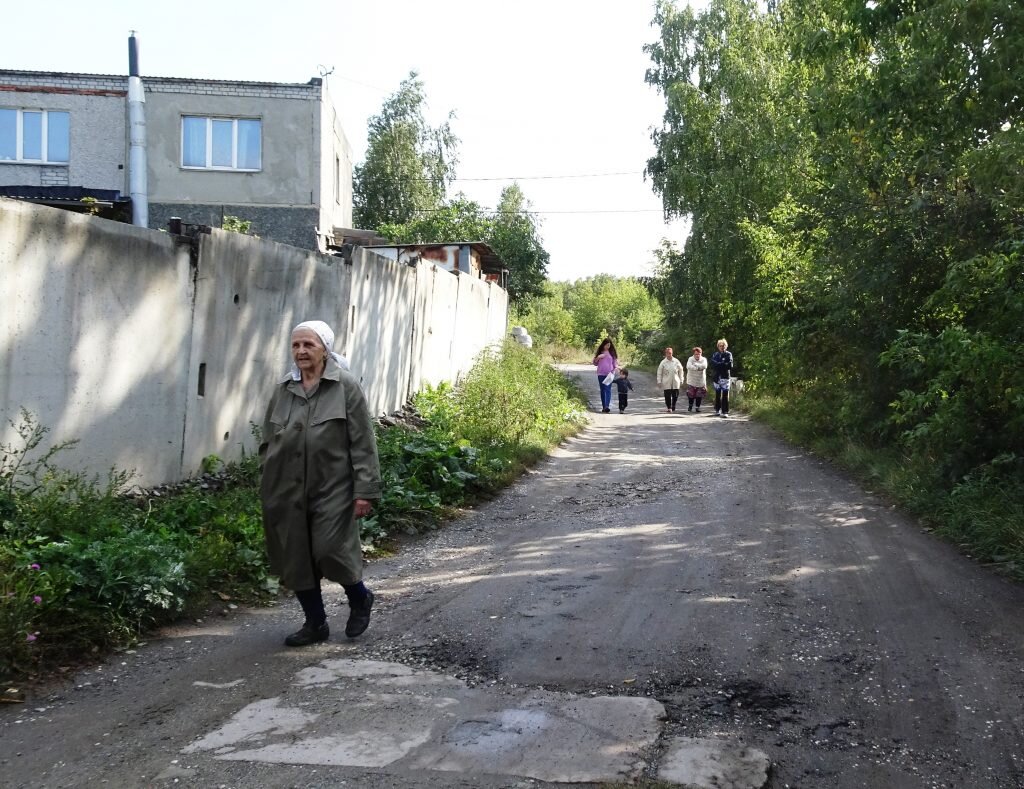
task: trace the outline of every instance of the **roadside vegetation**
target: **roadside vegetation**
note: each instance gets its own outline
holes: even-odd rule
[[[1009,0],[938,1],[923,3],[838,3],[821,0],[712,0],[702,11],[663,0],[656,7],[647,81],[664,96],[665,114],[646,170],[669,216],[690,218],[693,230],[683,250],[666,242],[656,253],[659,268],[650,285],[664,311],[669,338],[727,336],[746,383],[747,402],[756,414],[789,436],[844,463],[978,558],[1024,578],[1024,307],[1024,129],[1020,86],[1024,80],[1024,6]]]
[[[523,326],[530,332],[536,349],[553,362],[590,362],[597,344],[607,336],[614,340],[621,365],[628,366],[650,364],[661,355],[660,347],[664,341],[662,308],[643,282],[638,278],[599,275],[571,282],[546,282],[542,293],[517,307],[511,318],[512,322]]]
[[[20,440],[0,449],[0,680],[13,680],[35,672],[76,665],[84,657],[129,644],[149,629],[216,602],[220,607],[269,600],[279,591],[265,564],[258,484],[258,460],[253,454],[225,467],[216,457],[207,458],[202,478],[149,491],[130,491],[131,474],[115,471],[103,479],[91,479],[60,467],[60,454],[68,445],[46,446],[47,429],[25,411],[16,426]],[[372,517],[363,520],[363,537],[367,552],[385,550],[396,536],[432,528],[456,510],[503,487],[586,421],[582,396],[534,354],[512,343],[482,358],[463,381],[423,392],[416,400],[417,419],[377,428],[384,484],[384,498]]]

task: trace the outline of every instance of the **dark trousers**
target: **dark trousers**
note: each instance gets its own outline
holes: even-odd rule
[[[722,413],[729,413],[729,390],[724,390],[724,391],[716,389],[715,392],[715,405],[716,411],[721,410]]]
[[[618,394],[618,398],[619,408],[620,412],[624,411],[627,407],[628,403],[628,392],[621,392]]]
[[[673,411],[675,410],[679,394],[679,389],[667,389],[662,391],[664,391],[664,395],[666,407]]]
[[[690,397],[688,398],[689,404],[689,408],[692,409],[696,400],[696,408],[700,408],[702,401],[703,397],[694,398]]]

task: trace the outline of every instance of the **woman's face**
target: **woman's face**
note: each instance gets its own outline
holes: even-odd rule
[[[606,341],[601,345],[601,350],[602,352],[606,352],[610,350],[611,343],[610,341]]]
[[[319,336],[313,331],[309,329],[301,329],[294,332],[291,339],[291,349],[293,360],[301,372],[318,372],[325,360],[326,350]]]
[[[665,348],[664,353],[665,358],[668,359],[672,359],[673,357],[673,353],[674,353],[672,348]]]
[[[700,359],[702,355],[702,353],[701,349],[694,349],[693,354],[694,358],[696,359]]]
[[[723,351],[725,350],[727,346],[725,342],[721,341],[720,340],[717,344],[717,346],[718,350]]]

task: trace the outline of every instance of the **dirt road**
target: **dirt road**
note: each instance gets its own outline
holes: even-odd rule
[[[1024,787],[1024,589],[958,554],[815,458],[796,450],[740,415],[726,421],[709,414],[666,414],[649,376],[636,375],[637,393],[626,416],[594,414],[593,425],[496,500],[368,569],[380,603],[366,637],[350,645],[341,637],[308,650],[285,650],[279,641],[299,615],[293,603],[181,627],[74,679],[72,684],[22,707],[0,708],[0,784],[7,786],[202,786],[511,787],[652,777],[699,786],[840,787]],[[590,367],[576,369],[589,393],[598,389]],[[333,623],[344,622],[342,597],[334,594]]]

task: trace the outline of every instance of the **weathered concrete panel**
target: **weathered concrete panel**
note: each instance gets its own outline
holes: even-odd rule
[[[420,373],[420,383],[435,386],[442,381],[454,381],[460,369],[452,355],[452,340],[455,327],[455,315],[458,308],[459,281],[457,276],[431,265],[426,269],[430,272],[426,286],[430,290],[429,311],[425,316],[426,337],[424,338],[423,353],[424,365]]]
[[[70,466],[98,474],[112,467],[137,470],[140,485],[159,484],[195,473],[210,453],[231,461],[255,446],[249,426],[260,423],[270,389],[288,371],[290,329],[301,320],[322,319],[336,329],[336,349],[348,357],[375,414],[399,408],[414,390],[465,374],[482,348],[503,338],[506,303],[503,292],[486,282],[445,272],[426,262],[410,267],[358,249],[350,261],[217,229],[190,239],[11,200],[0,201],[0,383],[0,417],[5,425],[24,407],[34,412],[56,440],[79,439],[82,443],[64,458]],[[0,429],[0,441],[13,440],[10,428]]]
[[[213,759],[276,764],[309,764],[457,773],[469,778],[483,774],[516,776],[549,782],[633,782],[644,772],[644,752],[655,744],[663,726],[664,706],[654,699],[619,696],[580,697],[572,694],[520,689],[501,692],[470,687],[454,677],[397,664],[370,660],[330,659],[301,670],[280,696],[251,702],[216,729],[181,749],[184,754],[209,753]],[[332,714],[345,708],[345,715]]]
[[[360,380],[373,413],[379,414],[399,409],[409,396],[408,387],[414,319],[416,273],[409,266],[384,259],[364,250],[357,250],[352,259],[352,283],[346,341],[352,370]]]
[[[24,406],[36,415],[54,442],[77,438],[81,443],[61,456],[61,464],[101,474],[112,466],[137,470],[139,483],[151,484],[178,478],[181,470],[182,416],[187,378],[191,316],[191,281],[188,248],[171,236],[91,217],[0,198],[0,341],[0,442],[14,439],[8,422]]]
[[[239,457],[243,449],[253,450],[252,423],[260,424],[270,391],[290,367],[290,331],[302,320],[320,319],[336,329],[346,309],[349,275],[343,262],[336,258],[235,233],[216,230],[200,237],[199,262],[196,283],[194,327],[191,344],[185,419],[184,471],[188,473],[199,469],[203,458],[210,454],[232,459]],[[203,380],[203,394],[199,393],[200,376]]]

